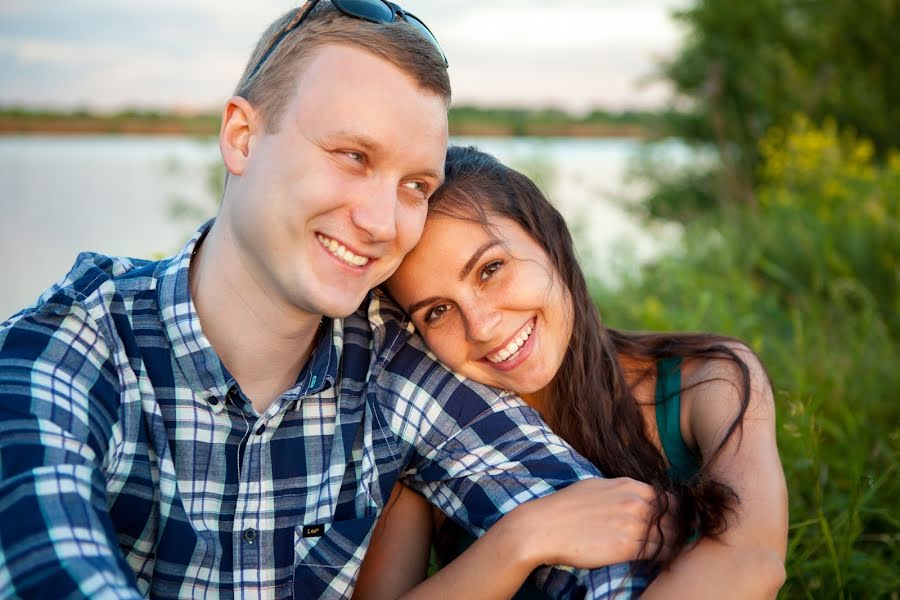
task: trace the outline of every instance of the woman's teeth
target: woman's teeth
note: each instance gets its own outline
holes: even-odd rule
[[[518,334],[506,347],[495,354],[487,356],[487,359],[493,363],[498,363],[506,361],[517,353],[524,345],[526,341],[530,336],[534,328],[531,322],[528,322]]]
[[[321,245],[339,259],[351,266],[363,266],[369,261],[369,257],[358,256],[336,241],[317,233],[317,238]]]

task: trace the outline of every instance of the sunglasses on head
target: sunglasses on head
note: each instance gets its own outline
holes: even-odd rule
[[[396,4],[387,0],[330,0],[333,5],[342,13],[348,16],[375,23],[391,23],[399,18],[411,25],[433,45],[439,52],[446,66],[448,66],[446,57],[436,39],[427,26],[416,16],[406,11]],[[320,0],[310,0],[299,9],[297,14],[278,36],[274,40],[252,70],[248,78],[252,79],[285,37],[301,25],[305,18]]]

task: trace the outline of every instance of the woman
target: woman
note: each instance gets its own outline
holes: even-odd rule
[[[423,238],[387,284],[387,290],[407,312],[434,354],[455,372],[488,385],[517,392],[566,441],[612,479],[583,482],[514,510],[436,575],[420,583],[431,540],[431,512],[423,499],[399,485],[375,532],[357,587],[357,597],[468,597],[509,598],[537,565],[559,562],[584,567],[644,558],[664,568],[644,597],[772,597],[783,583],[787,525],[786,488],[775,444],[773,396],[765,371],[753,353],[737,340],[709,334],[641,334],[605,328],[592,302],[564,220],[528,178],[471,147],[448,150],[445,182],[431,199]],[[441,523],[437,543],[453,557],[465,536],[451,524]]]

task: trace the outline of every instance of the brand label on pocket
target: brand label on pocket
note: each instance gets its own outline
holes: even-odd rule
[[[324,532],[324,525],[320,524],[316,525],[306,525],[303,527],[302,536],[305,537],[321,537]]]

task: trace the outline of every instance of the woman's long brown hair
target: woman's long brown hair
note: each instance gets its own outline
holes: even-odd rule
[[[449,147],[443,184],[430,199],[429,213],[477,222],[490,230],[491,219],[498,216],[512,219],[540,244],[573,299],[573,335],[560,369],[547,390],[547,412],[544,417],[553,430],[608,477],[629,477],[651,484],[657,493],[656,513],[651,526],[657,526],[669,506],[669,493],[675,499],[677,528],[673,540],[668,540],[678,549],[696,534],[715,537],[726,528],[726,514],[740,500],[729,486],[708,476],[708,467],[730,437],[739,429],[750,400],[750,379],[748,366],[734,350],[736,339],[704,333],[642,333],[621,331],[605,327],[589,293],[585,277],[577,261],[574,244],[564,219],[530,179],[474,147]],[[644,417],[622,370],[621,356],[639,359],[655,370],[656,361],[672,357],[731,360],[740,369],[740,410],[715,453],[705,457],[699,472],[685,482],[671,478],[663,454],[647,436]],[[453,552],[441,540],[447,540],[446,532],[438,532],[438,555]],[[666,566],[657,552],[645,557],[657,566]]]

